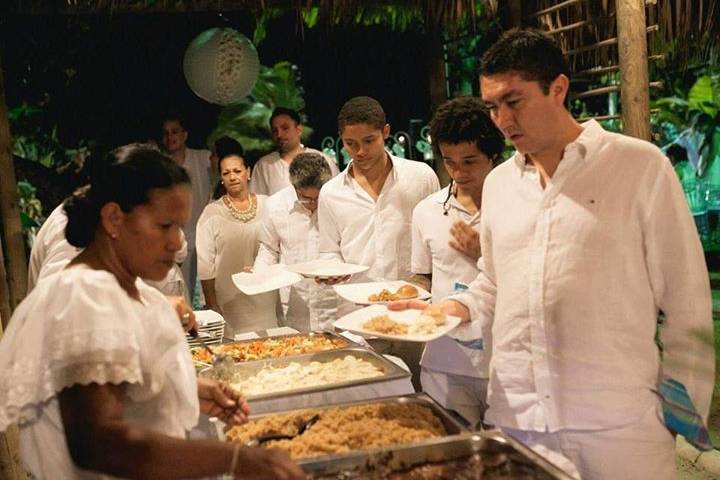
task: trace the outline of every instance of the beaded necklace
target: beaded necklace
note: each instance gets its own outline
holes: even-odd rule
[[[227,194],[222,197],[223,198],[223,202],[230,212],[231,215],[236,219],[242,222],[246,223],[254,219],[256,215],[257,211],[257,204],[254,195],[249,195],[249,204],[247,208],[243,210],[238,209],[235,205],[230,197]]]

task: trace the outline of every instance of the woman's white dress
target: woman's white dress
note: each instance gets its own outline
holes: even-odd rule
[[[215,279],[215,289],[218,303],[222,309],[226,324],[225,336],[231,338],[238,333],[272,328],[278,326],[277,315],[280,300],[276,291],[250,296],[244,294],[237,289],[231,279],[232,275],[243,271],[245,266],[253,266],[258,251],[262,216],[267,196],[257,195],[257,212],[255,218],[248,222],[243,222],[233,217],[221,198],[207,205],[198,222],[196,238],[196,244],[198,259],[198,275],[201,280]]]
[[[138,279],[136,283],[142,302],[130,298],[111,273],[77,265],[42,279],[16,310],[0,343],[0,431],[15,423],[19,423],[21,457],[28,471],[37,479],[95,479],[107,477],[78,469],[73,464],[66,445],[57,396],[58,392],[71,385],[104,384],[126,384],[124,403],[124,419],[159,433],[181,438],[197,423],[199,412],[196,377],[183,331],[175,311],[162,294]]]

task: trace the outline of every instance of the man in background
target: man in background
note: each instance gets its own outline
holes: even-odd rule
[[[323,155],[331,171],[332,177],[338,174],[338,168],[335,161],[325,156],[319,151],[305,147],[301,142],[303,127],[299,113],[294,110],[278,106],[272,113],[270,123],[272,138],[277,150],[260,158],[254,166],[250,186],[251,192],[270,196],[287,187],[291,186],[289,171],[290,164],[297,155],[303,152],[311,152]]]

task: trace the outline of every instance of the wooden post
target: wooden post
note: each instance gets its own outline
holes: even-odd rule
[[[511,28],[521,28],[523,23],[522,18],[522,0],[508,0],[508,6],[510,25]]]
[[[11,151],[11,142],[7,106],[5,100],[2,65],[0,60],[0,218],[2,225],[3,242],[10,308],[14,309],[21,301],[27,291],[27,263],[19,210],[16,179]],[[3,313],[3,326],[7,325],[9,318]]]
[[[431,105],[431,111],[433,112],[443,103],[448,99],[446,70],[445,69],[445,62],[443,34],[439,27],[429,32],[429,47],[428,51],[429,59],[429,85]],[[440,181],[440,185],[446,186],[450,180],[441,158],[434,158],[433,163],[433,167]]]
[[[646,140],[650,140],[649,77],[648,70],[647,43],[645,0],[616,0],[617,33],[621,84],[621,110],[625,134]]]
[[[26,480],[27,476],[22,467],[19,455],[19,432],[17,426],[13,425],[4,432],[0,432],[0,479],[15,480]],[[0,237],[0,320],[0,339],[10,317],[11,311],[9,301],[3,257],[2,239]]]

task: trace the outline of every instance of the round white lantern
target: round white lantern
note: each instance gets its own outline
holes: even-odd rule
[[[257,52],[251,41],[243,35],[231,28],[214,28],[206,31],[197,36],[190,44],[185,53],[183,65],[186,81],[195,94],[209,102],[221,105],[227,105],[237,101],[248,95],[254,86],[259,74],[260,66]]]

